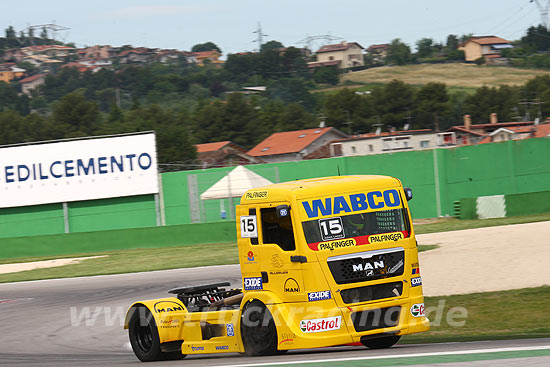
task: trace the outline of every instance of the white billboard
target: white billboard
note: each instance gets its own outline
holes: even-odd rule
[[[157,161],[155,137],[154,133],[75,140],[7,147],[0,148],[0,208],[97,199],[158,193]]]

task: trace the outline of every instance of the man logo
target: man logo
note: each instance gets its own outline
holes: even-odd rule
[[[179,304],[175,302],[171,301],[159,301],[161,302],[157,302],[154,306],[155,313],[172,312],[181,312],[183,311],[183,307]]]
[[[296,280],[292,278],[288,278],[285,282],[284,287],[284,292],[291,293],[299,293],[300,291],[299,285],[298,284]]]

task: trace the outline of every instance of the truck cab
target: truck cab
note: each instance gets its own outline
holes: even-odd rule
[[[277,331],[292,338],[279,338],[278,349],[285,349],[355,343],[359,342],[372,347],[394,344],[401,335],[428,330],[429,322],[425,316],[416,242],[407,200],[412,197],[410,190],[405,191],[398,179],[385,176],[338,176],[277,184],[245,192],[237,209],[237,232],[240,262],[245,299],[258,298],[271,312],[279,317]]]

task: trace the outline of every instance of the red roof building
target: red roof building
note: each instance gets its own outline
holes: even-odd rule
[[[332,64],[333,65],[337,65],[338,68],[343,69],[354,67],[362,66],[364,65],[363,54],[363,47],[356,42],[345,42],[323,46],[316,52],[317,62],[308,63],[308,67],[313,68],[323,66],[329,66],[330,64],[322,64],[329,62],[339,61],[339,64]]]
[[[249,156],[244,148],[237,144],[230,141],[224,141],[220,142],[197,144],[195,146],[197,150],[197,158],[203,168],[222,167],[260,163],[265,163],[261,159]]]
[[[277,162],[301,160],[306,156],[321,147],[335,140],[347,137],[347,135],[332,127],[319,128],[274,133],[249,151],[248,155],[259,158],[267,162]]]
[[[514,140],[519,140],[529,138],[550,136],[550,123],[544,123],[540,124],[532,121],[518,122],[498,122],[496,112],[490,115],[490,123],[480,124],[472,124],[469,114],[464,116],[464,125],[454,126],[446,131],[455,133],[457,141],[459,145],[469,145],[503,141]]]

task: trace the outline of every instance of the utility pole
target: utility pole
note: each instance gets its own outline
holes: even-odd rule
[[[308,49],[312,52],[314,52],[314,50],[312,50],[312,46],[314,42],[319,40],[323,41],[325,41],[321,44],[324,45],[329,42],[334,41],[343,40],[343,38],[330,35],[331,34],[327,34],[325,35],[307,36],[307,37],[297,42],[297,44],[305,44],[307,49]]]
[[[348,135],[351,135],[352,130],[351,129],[352,122],[350,117],[350,113],[349,110],[346,110],[347,120],[344,124],[348,126]]]
[[[549,25],[548,16],[550,9],[550,0],[547,0],[544,4],[543,0],[530,0],[531,3],[535,2],[539,10],[541,17],[541,25],[543,25],[547,30],[549,29]]]
[[[261,46],[263,45],[263,38],[268,36],[268,35],[263,33],[260,22],[258,22],[258,27],[256,31],[252,32],[257,34],[257,38],[252,42],[257,42],[258,46],[258,52],[262,51],[261,50]]]
[[[50,31],[52,34],[52,40],[56,40],[57,36],[57,32],[63,31],[70,30],[70,28],[58,25],[54,23],[48,23],[50,24],[33,25],[29,26],[25,29],[26,30],[28,34],[29,32],[34,33],[39,30],[45,30],[46,32]],[[34,40],[31,40],[31,43],[34,44]],[[36,37],[36,35],[33,36]]]

